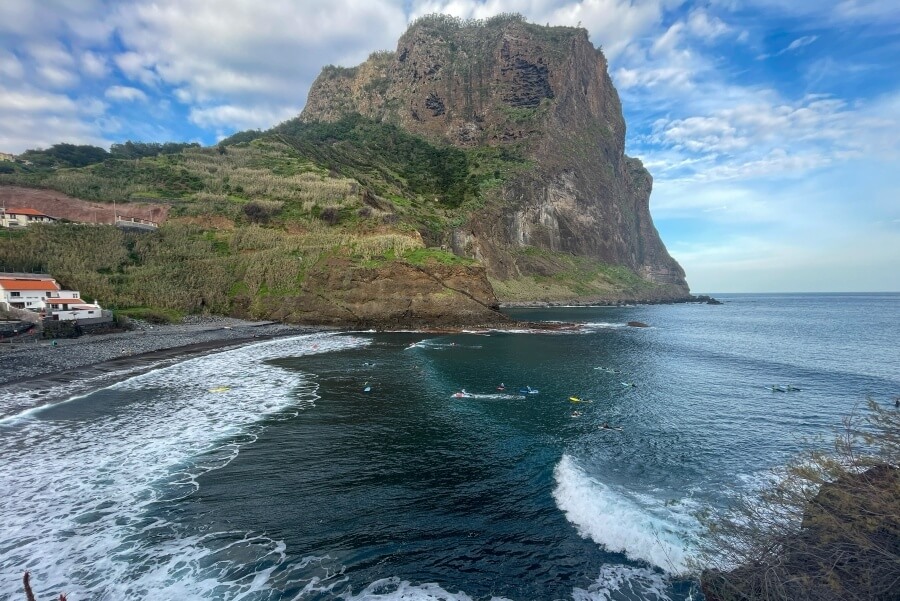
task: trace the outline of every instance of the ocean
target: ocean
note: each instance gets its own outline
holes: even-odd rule
[[[813,294],[807,295],[720,295],[725,304],[523,309],[508,311],[519,319],[581,323],[577,332],[323,333],[273,340],[163,366],[56,404],[32,408],[20,398],[0,397],[0,598],[22,598],[21,573],[30,569],[39,599],[67,592],[71,601],[180,599],[301,600],[683,600],[700,598],[690,574],[702,531],[695,516],[699,510],[722,510],[802,449],[829,447],[845,416],[863,411],[867,397],[889,406],[900,392],[900,294]],[[628,321],[646,322],[647,328],[628,327]]]

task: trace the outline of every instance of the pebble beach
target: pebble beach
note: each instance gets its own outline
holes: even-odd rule
[[[42,380],[77,379],[80,374],[86,375],[101,365],[149,362],[185,355],[193,355],[262,339],[321,331],[321,327],[297,326],[268,321],[251,321],[219,316],[187,316],[181,324],[155,325],[135,320],[131,321],[131,329],[124,332],[82,336],[74,339],[42,340],[36,342],[0,345],[0,388],[15,385],[40,386]]]

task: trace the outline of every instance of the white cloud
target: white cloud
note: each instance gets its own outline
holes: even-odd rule
[[[683,179],[691,181],[708,181],[767,176],[799,177],[812,170],[864,156],[900,157],[900,143],[892,133],[900,128],[900,92],[867,104],[848,105],[842,100],[820,95],[812,95],[795,102],[787,102],[770,90],[748,96],[745,101],[716,108],[704,115],[673,119],[665,117],[654,122],[652,133],[641,141],[652,154],[647,161],[659,168],[658,179]]]
[[[777,57],[789,52],[792,52],[813,43],[818,39],[818,35],[811,35],[809,36],[803,36],[794,40],[787,46],[778,51],[773,54],[760,54],[757,58],[758,60],[762,60],[773,57]]]
[[[76,103],[67,96],[60,94],[45,93],[33,90],[11,89],[0,86],[0,111],[7,115],[14,112],[19,114],[29,112],[37,113],[58,112],[74,112],[78,109]]]
[[[804,36],[794,40],[781,52],[786,52],[795,50],[804,46],[810,45],[818,39],[818,36],[814,35],[810,36]]]
[[[291,106],[272,108],[262,108],[258,107],[250,108],[232,105],[220,105],[208,107],[191,109],[189,116],[190,121],[202,127],[218,129],[227,128],[249,129],[266,128],[295,116],[298,112],[297,107]]]
[[[53,65],[42,65],[36,68],[36,72],[44,83],[55,88],[68,88],[74,86],[79,80],[78,76],[72,71]]]
[[[611,62],[636,39],[650,32],[661,23],[666,10],[683,4],[685,0],[546,0],[425,0],[412,2],[411,18],[433,13],[446,13],[462,18],[485,18],[504,12],[520,13],[533,22],[542,24],[580,26],[588,30],[594,43],[603,47],[604,53]]]
[[[141,90],[137,88],[125,86],[111,86],[105,91],[104,95],[107,99],[124,102],[131,102],[138,101],[145,102],[147,99],[147,95]]]
[[[155,59],[152,55],[130,51],[116,55],[113,60],[121,72],[127,77],[132,80],[138,81],[146,85],[152,85],[157,81],[158,77],[153,68]]]
[[[80,43],[94,43],[106,41],[115,27],[109,22],[110,8],[106,0],[48,0],[37,2],[30,0],[3,0],[0,4],[0,35],[5,33],[33,40],[52,41],[64,35],[73,39]]]
[[[105,128],[99,120],[105,111],[105,105],[99,100],[88,98],[73,99],[64,94],[48,92],[30,87],[10,87],[0,84],[0,113],[5,117],[0,122],[0,149],[6,152],[20,152],[29,148],[46,147],[59,142],[66,142],[105,145],[110,143],[101,135]]]
[[[165,0],[152,2],[141,0],[121,12],[119,36],[129,51],[117,57],[117,63],[125,74],[147,84],[149,69],[161,82],[188,91],[192,98],[206,103],[217,99],[251,106],[257,100],[303,103],[306,88],[324,65],[330,63],[355,64],[362,61],[373,49],[393,48],[406,23],[402,8],[384,0],[360,4],[346,0],[305,2],[301,9],[293,0],[274,0],[263,3],[233,0],[210,3],[200,0],[177,1]]]
[[[21,79],[24,75],[24,68],[18,57],[12,53],[5,50],[0,50],[0,75],[2,75],[4,79],[11,80],[16,80]]]
[[[66,88],[75,85],[79,79],[73,69],[74,65],[74,60],[68,49],[58,42],[32,42],[26,46],[25,51],[33,64],[34,71],[45,84],[55,88]]]
[[[703,9],[695,9],[684,18],[673,22],[656,36],[634,37],[612,61],[614,81],[621,92],[637,88],[652,90],[655,95],[684,94],[696,87],[697,82],[716,70],[715,60],[707,53],[707,47],[728,34],[740,40],[745,32],[738,33],[718,17]]]
[[[94,78],[101,78],[105,76],[109,73],[109,66],[104,56],[96,52],[90,51],[83,51],[80,57],[80,67],[82,73]]]
[[[708,12],[703,10],[694,10],[688,18],[687,25],[691,33],[707,41],[714,40],[732,31],[732,29],[716,16],[710,16]]]

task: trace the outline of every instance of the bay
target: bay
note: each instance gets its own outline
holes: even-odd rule
[[[900,294],[840,295],[721,295],[726,304],[510,309],[515,318],[583,323],[578,333],[486,332],[439,335],[416,333],[318,334],[260,344],[190,360],[126,380],[97,392],[0,422],[1,489],[0,593],[18,595],[21,570],[31,568],[44,596],[64,589],[73,598],[120,599],[696,599],[688,573],[699,528],[693,514],[701,508],[723,508],[802,448],[827,447],[845,415],[860,411],[867,397],[887,405],[900,390],[897,349]],[[651,327],[627,327],[635,319]]]

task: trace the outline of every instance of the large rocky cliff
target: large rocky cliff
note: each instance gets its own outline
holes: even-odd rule
[[[333,121],[352,113],[396,125],[429,139],[467,149],[498,148],[520,159],[521,168],[497,173],[498,186],[483,191],[485,202],[463,224],[449,232],[443,242],[457,254],[481,260],[499,292],[516,290],[509,282],[533,282],[571,270],[571,256],[630,269],[642,282],[631,300],[661,300],[685,298],[690,294],[681,267],[668,253],[653,224],[648,207],[653,179],[639,160],[624,155],[625,126],[619,98],[608,74],[606,58],[590,41],[585,29],[531,25],[515,15],[465,23],[446,16],[432,16],[417,20],[399,40],[396,51],[376,53],[356,68],[326,67],[311,88],[301,121]],[[602,271],[580,269],[573,296],[623,298],[622,293],[597,285]],[[539,285],[523,294],[544,301]]]

